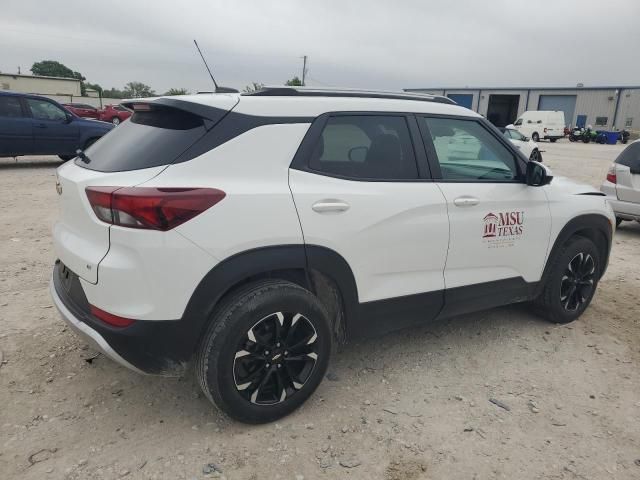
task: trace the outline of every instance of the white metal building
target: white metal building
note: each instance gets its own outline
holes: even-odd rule
[[[81,97],[81,85],[79,80],[70,78],[4,73],[0,73],[0,90],[7,90],[15,92],[35,94],[47,97],[62,103],[71,103],[75,102],[89,104],[97,107],[101,107],[108,104],[119,104],[122,99],[108,98],[100,98],[97,91],[87,90],[88,97]]]
[[[565,120],[568,126],[580,126],[591,125],[595,128],[604,130],[615,128],[640,130],[640,86],[605,86],[603,87],[555,87],[477,88],[409,88],[404,91],[427,93],[447,96],[461,105],[480,113],[497,126],[505,126],[515,121],[525,110],[561,110],[565,112]]]

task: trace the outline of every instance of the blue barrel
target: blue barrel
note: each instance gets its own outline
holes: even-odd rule
[[[607,144],[611,145],[616,144],[619,136],[619,132],[614,132],[608,131],[603,133],[607,134],[606,135],[607,139]]]

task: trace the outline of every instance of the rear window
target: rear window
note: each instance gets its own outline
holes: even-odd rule
[[[77,159],[76,164],[85,168],[105,172],[127,171],[148,168],[170,164],[204,135],[206,130],[203,118],[197,115],[173,108],[158,106],[149,106],[147,110],[135,111],[130,120],[124,122],[86,150],[86,154],[91,161],[87,164]]]
[[[624,149],[620,154],[614,162],[632,168],[640,168],[640,142],[633,142]]]

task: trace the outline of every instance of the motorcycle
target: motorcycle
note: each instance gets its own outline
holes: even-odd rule
[[[619,139],[623,144],[627,144],[629,140],[630,134],[630,132],[624,129],[619,133],[618,137],[618,141]]]
[[[583,129],[579,127],[574,127],[570,132],[568,136],[569,136],[570,143],[571,142],[581,141],[583,134]]]

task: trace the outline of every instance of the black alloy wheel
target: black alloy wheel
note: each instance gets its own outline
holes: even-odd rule
[[[560,299],[564,309],[570,312],[576,311],[592,296],[596,278],[596,263],[592,256],[588,253],[580,252],[572,258],[565,270],[560,287]]]
[[[289,312],[275,312],[261,319],[247,331],[246,336],[237,347],[234,359],[233,372],[235,385],[241,396],[252,403],[259,405],[272,405],[285,401],[302,389],[311,375],[318,360],[319,351],[317,341],[318,335],[311,322],[302,314]]]

